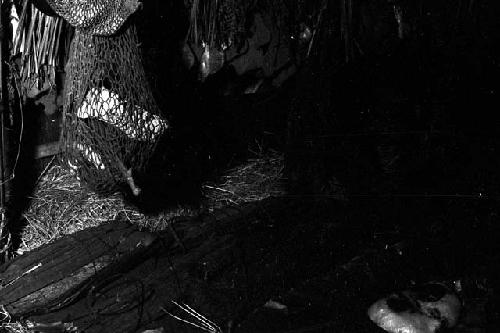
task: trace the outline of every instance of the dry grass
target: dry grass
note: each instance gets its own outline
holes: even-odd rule
[[[284,194],[283,179],[284,160],[283,154],[275,151],[253,153],[257,156],[249,160],[245,163],[228,171],[217,183],[207,183],[203,185],[203,190],[204,194],[208,199],[211,207],[219,208],[228,204],[237,205],[245,203],[259,201],[272,196],[279,196]]]
[[[18,250],[18,254],[24,253],[68,234],[91,227],[98,226],[119,216],[124,217],[132,223],[152,231],[165,230],[169,221],[176,216],[185,216],[193,214],[192,210],[181,207],[158,215],[148,216],[140,212],[136,208],[126,204],[121,195],[117,194],[105,197],[100,196],[81,185],[74,175],[62,167],[55,165],[50,168],[41,178],[32,196],[30,205],[23,215],[27,223],[22,236],[21,246]]]
[[[33,332],[33,331],[29,329],[26,325],[20,322],[11,322],[7,323],[1,323],[0,326],[0,330],[1,332],[10,333],[26,333]]]
[[[0,332],[13,333],[27,333],[32,331],[28,329],[27,325],[21,322],[17,321],[13,321],[11,317],[4,307],[0,305]]]
[[[21,246],[17,253],[21,254],[53,241],[65,235],[91,227],[97,226],[114,219],[118,216],[123,216],[132,223],[152,231],[164,230],[171,219],[180,216],[194,216],[198,211],[191,208],[180,207],[152,216],[147,216],[140,212],[134,207],[127,205],[119,194],[106,197],[102,197],[82,186],[75,176],[62,167],[56,165],[50,167],[41,177],[32,196],[30,205],[24,214],[27,224],[23,232]],[[256,156],[240,166],[231,170],[217,182],[204,184],[203,189],[206,199],[206,205],[210,210],[220,208],[229,204],[239,204],[261,200],[271,196],[278,196],[283,194],[282,184],[283,156],[277,152],[271,151],[265,153],[259,152]]]

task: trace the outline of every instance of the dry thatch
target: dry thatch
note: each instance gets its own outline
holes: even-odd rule
[[[245,163],[228,171],[217,183],[207,183],[203,185],[204,195],[208,198],[211,207],[219,208],[225,205],[239,205],[245,203],[259,201],[272,196],[279,196],[284,194],[284,189],[282,185],[284,164],[283,154],[275,151],[255,153],[256,157],[249,160]]]
[[[6,311],[4,307],[0,305],[0,331],[2,332],[13,333],[26,333],[31,332],[28,328],[26,323],[21,322],[17,321],[13,321],[9,313]]]
[[[34,4],[27,0],[21,0],[19,3],[22,9],[19,17],[17,17],[16,6],[11,3],[11,18],[15,24],[13,24],[13,46],[11,52],[12,59],[20,58],[16,68],[20,80],[22,84],[21,93],[23,97],[28,97],[33,98],[44,90],[54,87],[57,68],[63,68],[69,48],[69,43],[72,37],[71,28],[64,22],[62,18],[49,16],[38,10]]]
[[[22,236],[22,243],[18,253],[29,251],[48,243],[60,237],[86,228],[93,227],[114,219],[119,215],[124,217],[135,224],[152,231],[156,231],[165,229],[169,220],[176,216],[193,214],[191,210],[181,208],[155,216],[146,216],[133,207],[125,203],[121,195],[117,194],[105,197],[100,196],[81,185],[74,175],[60,166],[54,165],[41,178],[31,198],[31,204],[23,215],[27,223]]]
[[[28,328],[27,325],[21,322],[8,322],[6,323],[1,323],[0,325],[0,329],[2,332],[13,333],[25,333],[34,332]]]
[[[18,254],[29,251],[63,236],[87,228],[99,225],[118,216],[123,216],[133,223],[151,231],[157,231],[166,229],[169,221],[176,217],[196,215],[198,211],[191,208],[180,207],[152,216],[145,215],[132,206],[125,203],[121,195],[117,194],[105,197],[100,196],[81,185],[74,175],[60,166],[54,165],[47,169],[40,179],[31,198],[31,204],[23,215],[27,223],[22,236],[22,242]],[[204,184],[203,188],[206,199],[204,206],[211,210],[230,204],[234,205],[261,200],[271,196],[277,196],[284,193],[281,185],[283,165],[283,155],[273,151],[257,154],[255,158],[249,160],[240,166],[231,170],[218,182]]]

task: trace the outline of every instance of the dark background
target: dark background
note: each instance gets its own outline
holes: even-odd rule
[[[148,212],[179,203],[200,204],[200,184],[243,162],[250,156],[249,149],[256,141],[264,149],[274,149],[284,153],[287,194],[281,203],[284,213],[274,211],[263,219],[271,226],[278,225],[279,231],[251,230],[240,238],[255,247],[266,243],[270,258],[281,258],[272,267],[284,277],[263,288],[258,285],[259,276],[271,275],[263,269],[250,276],[250,284],[262,293],[260,303],[272,294],[301,304],[293,325],[331,320],[331,313],[335,310],[342,325],[355,320],[363,332],[364,306],[391,290],[431,280],[466,280],[470,299],[483,299],[486,310],[481,320],[486,331],[494,331],[498,320],[498,302],[484,295],[498,289],[500,175],[500,130],[499,99],[500,55],[498,50],[500,6],[499,1],[449,0],[388,1],[382,0],[281,1],[283,15],[276,18],[289,36],[294,36],[302,23],[318,29],[309,58],[293,38],[285,45],[296,72],[277,87],[267,78],[257,94],[245,95],[234,90],[229,94],[221,94],[221,88],[232,84],[242,86],[261,74],[257,71],[238,76],[229,64],[203,82],[198,81],[197,67],[186,69],[181,52],[189,24],[188,11],[182,1],[149,0],[133,19],[138,26],[146,71],[157,102],[172,125],[172,130],[162,141],[149,172],[140,182],[146,193],[134,202]],[[340,265],[357,257],[379,270],[368,272],[356,264],[344,271]],[[241,321],[250,333],[253,324],[264,322],[259,313],[245,314]],[[402,25],[398,26],[394,10],[395,6],[403,11]],[[218,304],[227,304],[223,294],[211,308],[215,314]],[[217,312],[216,319],[226,320],[227,314]],[[394,255],[393,248],[401,248],[404,255]],[[318,11],[326,4],[322,18],[318,21]],[[362,301],[352,304],[341,303],[353,299]],[[350,307],[356,308],[355,315],[349,317]],[[258,10],[248,13],[248,21]]]

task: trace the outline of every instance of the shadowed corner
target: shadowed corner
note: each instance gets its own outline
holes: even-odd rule
[[[15,252],[21,244],[21,239],[24,228],[26,224],[23,214],[30,205],[32,194],[35,188],[40,172],[36,158],[36,146],[38,142],[38,137],[34,134],[39,132],[39,123],[36,112],[42,112],[42,108],[30,102],[25,107],[33,112],[27,112],[22,114],[22,119],[18,119],[20,112],[14,120],[15,127],[6,130],[6,135],[10,148],[7,153],[7,159],[6,164],[10,167],[6,170],[9,175],[5,184],[8,197],[6,213],[9,224],[9,228],[12,235],[12,252]],[[21,123],[23,128],[23,133],[22,138],[19,136]]]

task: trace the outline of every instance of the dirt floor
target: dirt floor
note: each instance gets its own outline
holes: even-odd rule
[[[497,290],[498,237],[500,232],[496,222],[497,213],[490,200],[476,200],[446,199],[438,201],[425,199],[391,198],[378,199],[366,198],[344,201],[298,197],[282,197],[220,210],[193,218],[177,219],[173,226],[181,242],[174,240],[169,230],[159,234],[162,241],[133,269],[93,281],[91,290],[78,301],[52,313],[33,315],[27,318],[36,323],[70,322],[86,332],[117,330],[141,332],[145,329],[164,327],[166,332],[197,332],[201,330],[169,316],[168,312],[194,323],[200,323],[172,303],[186,304],[216,324],[225,332],[377,332],[378,328],[367,318],[367,308],[376,300],[390,293],[428,282],[440,282],[458,286],[463,308],[460,322],[455,332],[493,332],[499,319],[498,304],[493,296]]]

